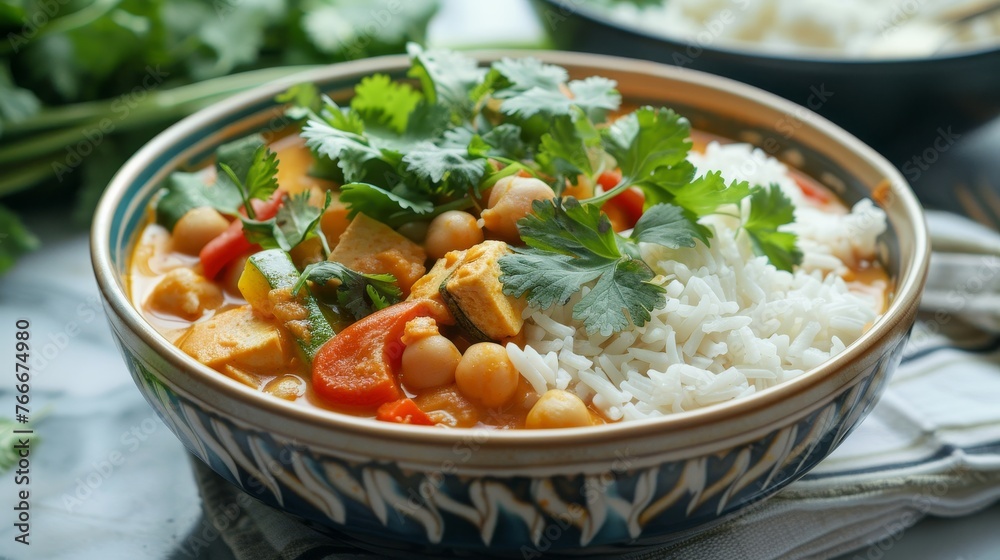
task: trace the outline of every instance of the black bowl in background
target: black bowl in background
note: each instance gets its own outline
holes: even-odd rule
[[[533,0],[543,24],[558,48],[647,59],[721,75],[765,89],[813,110],[842,126],[901,166],[912,156],[941,141],[937,137],[964,133],[1000,114],[1000,46],[938,55],[929,58],[888,60],[805,57],[750,51],[707,43],[697,44],[661,36],[611,20],[583,0]],[[784,126],[791,128],[801,123],[791,114]]]

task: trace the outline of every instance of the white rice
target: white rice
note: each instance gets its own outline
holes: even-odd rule
[[[776,182],[797,204],[796,223],[787,227],[799,235],[804,264],[792,273],[778,270],[763,257],[755,256],[746,234],[737,235],[739,221],[731,216],[713,215],[700,221],[714,231],[710,248],[701,243],[690,249],[672,250],[656,245],[641,245],[642,257],[653,267],[667,294],[666,306],[653,311],[647,324],[609,336],[590,334],[572,316],[572,307],[590,289],[586,286],[566,304],[542,311],[529,307],[525,312],[526,347],[508,344],[506,349],[514,366],[539,394],[553,388],[566,389],[590,402],[611,420],[631,420],[675,413],[750,395],[795,377],[823,363],[859,337],[876,318],[882,304],[880,293],[840,278],[856,260],[874,258],[876,237],[886,229],[884,212],[865,199],[848,212],[834,213],[818,207],[803,195],[783,164],[744,144],[721,145],[712,142],[703,153],[690,156],[701,172],[719,170],[727,180],[739,179],[765,185]]]
[[[924,0],[663,0],[662,4],[641,8],[627,2],[618,2],[608,14],[611,18],[649,32],[687,41],[702,48],[711,46],[750,47],[784,53],[793,52],[804,54],[813,52],[859,58],[869,56],[917,56],[927,50],[925,43],[936,40],[935,35],[906,25],[913,19],[929,20],[936,13],[951,6],[955,2],[928,2]],[[941,49],[947,51],[994,43],[1000,38],[1000,13],[977,18],[968,25],[959,27],[956,34]]]

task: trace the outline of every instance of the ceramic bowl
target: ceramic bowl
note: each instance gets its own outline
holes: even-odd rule
[[[484,63],[504,55],[530,55],[566,67],[574,78],[598,74],[616,79],[626,102],[671,105],[704,131],[756,144],[827,184],[848,204],[879,190],[890,226],[879,242],[882,261],[896,284],[889,311],[842,354],[790,382],[743,399],[655,420],[552,431],[445,430],[392,424],[296,406],[253,390],[194,361],[156,332],[128,300],[126,271],[138,233],[149,217],[149,201],[167,175],[177,168],[205,161],[218,145],[249,133],[285,125],[282,108],[272,99],[294,82],[313,81],[335,99],[346,99],[359,79],[378,71],[402,78],[409,63],[404,57],[379,58],[337,65],[258,88],[199,112],[154,138],[116,174],[101,202],[92,231],[93,263],[111,325],[130,373],[147,400],[190,451],[226,479],[260,500],[313,523],[346,533],[368,546],[439,555],[449,550],[523,557],[560,550],[604,555],[616,550],[660,544],[692,534],[746,511],[800,477],[836,448],[870,411],[898,363],[914,318],[928,260],[928,242],[920,207],[902,177],[886,161],[849,134],[803,108],[746,85],[694,71],[627,59],[554,52],[522,53],[485,52],[478,55]],[[798,126],[782,133],[791,118]]]
[[[640,58],[713,73],[760,87],[815,110],[884,152],[902,156],[933,141],[939,126],[964,132],[1000,113],[1000,43],[910,58],[850,58],[829,54],[804,54],[756,48],[751,44],[725,43],[709,28],[693,42],[656,33],[612,19],[596,4],[581,0],[533,0],[542,21],[558,48],[602,54]],[[735,2],[730,10],[723,10],[713,24],[724,25],[728,18],[738,18],[748,2]],[[920,137],[911,147],[907,135]]]

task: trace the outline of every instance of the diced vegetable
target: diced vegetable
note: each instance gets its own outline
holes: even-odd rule
[[[602,206],[602,210],[608,215],[615,231],[619,232],[633,228],[642,216],[645,199],[644,195],[640,189],[633,187],[625,190],[611,199]]]
[[[147,300],[146,305],[155,311],[183,318],[192,321],[201,318],[207,310],[216,309],[223,305],[224,299],[221,289],[215,284],[188,268],[181,267],[169,271],[152,290]]]
[[[215,369],[220,369],[228,365],[238,369],[261,373],[270,373],[288,370],[294,353],[293,346],[277,325],[258,316],[248,304],[216,315],[208,320],[194,325],[179,344],[180,348],[198,361]]]
[[[499,241],[486,241],[465,252],[464,259],[440,285],[439,289],[441,297],[458,323],[474,337],[481,340],[500,340],[515,336],[519,333],[523,325],[522,312],[524,308],[524,301],[504,294],[500,278],[499,258],[510,252],[506,243]]]
[[[299,278],[299,273],[288,254],[280,249],[271,249],[254,254],[249,257],[239,282],[240,291],[251,306],[259,313],[267,317],[273,316],[294,338],[308,360],[312,360],[316,353],[325,342],[335,335],[315,299],[305,287],[296,294],[291,293]]]
[[[376,419],[383,421],[417,425],[426,425],[430,426],[435,424],[430,417],[420,409],[412,399],[408,398],[404,398],[397,401],[381,404],[377,410]]]
[[[406,323],[412,319],[422,316],[435,316],[438,306],[433,302],[426,300],[414,300],[399,303],[378,311],[349,326],[328,341],[317,353],[312,365],[313,388],[318,396],[331,404],[345,406],[373,407],[402,398],[398,377],[404,346],[401,341]]]
[[[357,214],[340,238],[339,242],[328,259],[340,263],[357,272],[390,274],[395,277],[403,293],[408,293],[413,283],[425,273],[426,254],[423,248],[395,231],[386,225],[363,214]]]

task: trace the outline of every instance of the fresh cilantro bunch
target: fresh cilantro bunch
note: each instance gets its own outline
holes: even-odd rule
[[[622,103],[614,81],[599,76],[572,80],[565,69],[530,58],[500,60],[484,69],[471,59],[449,51],[427,51],[412,43],[408,48],[412,64],[407,82],[376,74],[361,81],[349,106],[342,106],[303,86],[286,93],[290,116],[304,120],[302,135],[318,160],[314,171],[342,183],[341,198],[352,213],[362,212],[395,227],[411,221],[426,221],[442,211],[477,207],[483,191],[505,175],[525,173],[548,182],[558,194],[569,185],[595,185],[601,173],[617,169],[622,176],[616,185],[581,201],[570,197],[534,203],[534,213],[519,222],[520,237],[526,245],[499,260],[505,293],[526,298],[531,305],[543,308],[562,303],[588,283],[594,286],[574,307],[574,315],[591,332],[612,333],[649,320],[651,310],[664,304],[663,289],[654,282],[654,271],[639,258],[638,242],[654,243],[673,248],[693,247],[697,241],[709,244],[713,233],[698,220],[713,213],[739,214],[744,203],[751,208],[741,228],[758,254],[766,256],[777,267],[788,271],[801,260],[793,234],[778,229],[793,220],[793,206],[777,187],[753,187],[745,182],[726,183],[718,172],[699,175],[687,158],[691,147],[689,122],[668,108],[642,107],[614,121],[608,118]],[[645,198],[644,213],[629,236],[615,234],[601,206],[630,187],[639,187]]]
[[[408,40],[423,40],[428,23],[438,8],[436,0],[0,0],[0,133],[0,162],[4,170],[0,183],[0,271],[7,270],[21,254],[39,245],[14,213],[3,207],[36,207],[40,201],[76,201],[73,207],[78,223],[88,223],[98,199],[114,173],[137,148],[174,121],[243,90],[317,65],[403,51]]]

